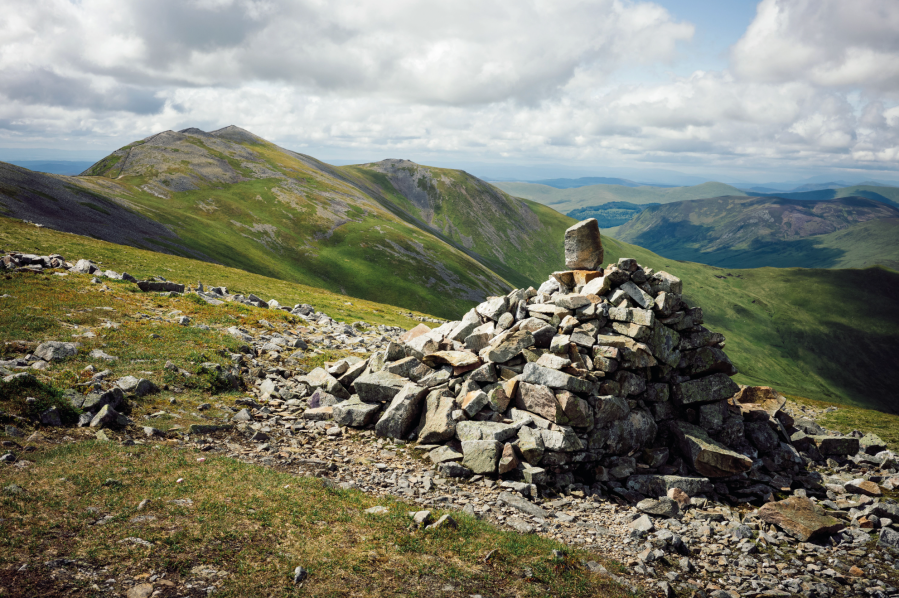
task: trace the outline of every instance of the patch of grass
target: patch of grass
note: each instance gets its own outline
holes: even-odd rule
[[[17,250],[42,254],[59,253],[70,259],[90,258],[106,269],[129,273],[141,280],[158,274],[169,280],[189,284],[201,281],[208,286],[226,286],[230,292],[245,294],[254,293],[265,299],[276,298],[282,305],[309,304],[339,321],[350,323],[362,320],[370,323],[411,328],[420,323],[403,315],[408,310],[296,283],[290,280],[281,280],[238,269],[101,241],[89,238],[31,226],[16,220],[0,218],[0,249],[7,251]],[[228,308],[245,314],[252,312],[280,317],[279,312],[235,305]],[[32,327],[45,326],[42,314],[45,310],[32,310]],[[63,286],[61,291],[67,295],[75,292],[72,288]],[[0,292],[20,296],[14,289]],[[79,302],[76,297],[67,297],[67,301]],[[427,312],[412,312],[427,316]]]
[[[899,452],[899,416],[862,408],[829,402],[815,400],[793,395],[784,395],[789,399],[800,404],[823,410],[832,407],[837,409],[821,416],[817,419],[818,423],[825,427],[845,434],[856,430],[877,435],[887,444],[889,449],[895,452]]]
[[[42,447],[27,456],[35,465],[21,469],[4,466],[5,484],[16,484],[26,491],[21,495],[0,494],[4,517],[0,522],[0,595],[31,595],[40,587],[79,596],[90,594],[90,584],[116,578],[115,591],[123,595],[133,578],[154,573],[179,588],[197,577],[196,566],[225,572],[198,585],[217,587],[216,596],[465,596],[476,594],[495,596],[624,596],[629,595],[610,580],[588,573],[579,564],[582,559],[603,560],[590,553],[572,550],[545,538],[505,531],[459,513],[451,513],[459,528],[435,531],[412,528],[407,513],[419,507],[354,491],[333,490],[314,478],[304,478],[207,454],[205,462],[198,462],[199,453],[160,445],[119,446],[113,443],[79,442],[53,447]],[[16,572],[22,562],[42,563],[53,558],[65,558],[85,562],[96,571],[96,579],[63,578],[55,582]],[[293,569],[299,565],[310,571],[302,586],[292,584]],[[363,511],[376,504],[388,507],[387,515],[369,515]],[[122,542],[127,538],[139,538],[154,544],[151,549]],[[566,552],[566,558],[558,562],[550,555],[553,548]],[[139,502],[150,500],[145,510],[137,511]],[[104,516],[110,517],[104,525],[92,525]],[[103,485],[109,477],[120,483]],[[172,503],[189,498],[192,504]],[[496,551],[488,561],[483,558],[492,550]],[[524,567],[534,574],[524,578]]]
[[[40,414],[54,406],[58,409],[62,423],[71,424],[77,422],[79,413],[64,397],[60,390],[42,382],[32,376],[15,378],[8,382],[0,379],[0,409],[14,415],[31,419],[38,419]],[[26,399],[35,399],[30,402]]]

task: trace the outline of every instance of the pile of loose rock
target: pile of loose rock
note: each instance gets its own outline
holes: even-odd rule
[[[557,272],[538,289],[517,290],[504,297],[490,298],[458,320],[431,330],[423,324],[369,359],[351,358],[290,380],[290,389],[271,378],[258,387],[262,398],[283,398],[285,389],[293,399],[307,399],[306,419],[333,420],[338,426],[373,427],[377,435],[433,445],[429,457],[448,476],[491,475],[533,484],[617,494],[632,502],[678,489],[684,493],[734,503],[763,502],[797,482],[813,491],[821,484],[807,474],[805,463],[857,454],[860,439],[821,434],[786,415],[784,398],[767,388],[741,388],[729,379],[737,371],[722,349],[725,337],[704,327],[702,310],[684,302],[682,281],[665,272],[655,272],[627,258],[600,270],[603,253],[596,221],[591,219],[568,229],[565,240],[567,271]]]

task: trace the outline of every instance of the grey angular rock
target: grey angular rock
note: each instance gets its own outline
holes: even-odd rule
[[[376,436],[404,439],[420,417],[422,401],[427,393],[427,389],[410,382],[405,385],[394,397],[375,426]]]
[[[494,440],[499,442],[503,442],[517,435],[518,429],[513,425],[496,422],[482,421],[461,421],[456,423],[455,430],[456,437],[461,441],[484,440]]]
[[[655,298],[644,291],[632,282],[628,281],[620,285],[620,289],[624,292],[639,305],[645,309],[653,309],[655,302]]]
[[[604,254],[598,223],[594,217],[580,222],[567,229],[564,238],[565,260],[566,267],[572,270],[601,270]]]
[[[351,399],[332,406],[332,415],[335,425],[361,428],[370,425],[376,418],[381,409],[381,405],[377,403],[364,403],[358,400]]]
[[[244,408],[238,412],[232,417],[232,421],[239,422],[248,422],[253,421],[253,417],[248,410],[249,409]]]
[[[689,406],[718,401],[730,398],[740,390],[739,386],[730,379],[726,374],[718,373],[709,376],[672,385],[672,393],[674,400],[678,405]]]
[[[562,452],[573,452],[584,449],[584,446],[572,428],[565,426],[558,426],[553,430],[541,430],[540,433],[546,450]]]
[[[509,299],[505,296],[500,297],[493,297],[478,305],[475,309],[478,314],[494,321],[498,320],[500,316],[509,311]]]
[[[123,424],[119,417],[123,417],[109,405],[104,405],[90,421],[90,427],[106,427]]]
[[[116,384],[122,391],[133,394],[140,397],[158,392],[158,387],[150,381],[142,378],[139,379],[133,376],[126,376],[117,380]]]
[[[487,361],[495,363],[505,363],[521,353],[522,350],[534,345],[534,336],[529,332],[520,330],[505,337],[502,341],[495,345],[490,345],[480,351],[480,356]]]
[[[34,352],[34,356],[48,362],[53,361],[59,361],[74,356],[79,352],[80,343],[52,341],[48,341],[38,345]]]
[[[455,436],[456,428],[456,423],[451,414],[456,407],[455,397],[443,390],[434,390],[429,393],[426,399],[425,422],[419,434],[419,443],[430,444],[447,441]]]
[[[633,529],[639,532],[647,533],[652,532],[655,528],[654,524],[651,519],[651,518],[646,515],[643,515],[631,522],[628,526]]]
[[[678,420],[672,428],[678,440],[681,452],[698,474],[709,477],[726,477],[748,471],[752,466],[752,460],[747,457],[728,448],[709,437],[706,432],[697,426]]]
[[[896,531],[890,528],[884,528],[879,534],[877,545],[893,552],[899,552],[899,532]]]
[[[436,371],[413,356],[409,356],[387,364],[384,368],[383,371],[417,382]]]
[[[636,508],[642,512],[650,515],[669,518],[677,515],[679,511],[679,505],[673,500],[667,497],[658,499],[648,498],[637,503]]]
[[[40,421],[42,425],[58,427],[62,425],[62,420],[60,411],[55,405],[40,414]]]
[[[319,367],[314,369],[307,375],[300,378],[300,381],[306,382],[311,388],[319,388],[336,397],[345,400],[350,398],[350,393],[341,385],[339,381],[324,368]]]
[[[462,442],[463,459],[462,464],[476,474],[495,474],[497,469],[497,465],[503,449],[503,444],[494,440],[468,440]]]
[[[519,443],[518,447],[523,459],[532,465],[539,464],[545,451],[545,447],[542,436],[538,431],[528,427],[524,426],[519,429],[517,435]]]
[[[454,478],[467,478],[473,475],[472,471],[459,463],[452,461],[448,461],[439,464],[437,467],[438,471],[444,476]]]
[[[364,374],[355,380],[354,387],[356,392],[363,402],[372,403],[383,403],[391,400],[396,396],[409,380],[388,372],[380,371]]]
[[[821,454],[825,456],[848,456],[857,454],[860,447],[859,439],[846,436],[835,436],[817,435],[812,438]]]
[[[550,369],[539,366],[535,363],[527,363],[521,376],[521,381],[533,384],[542,385],[557,389],[562,389],[581,394],[590,394],[595,391],[596,385],[589,381],[580,379],[560,371]]]
[[[463,454],[456,451],[447,446],[441,446],[434,449],[428,453],[428,458],[433,464],[438,464],[450,461],[462,461],[463,457]]]
[[[498,497],[499,501],[504,504],[530,516],[545,519],[549,516],[548,512],[539,506],[527,500],[519,495],[506,492],[501,492]]]

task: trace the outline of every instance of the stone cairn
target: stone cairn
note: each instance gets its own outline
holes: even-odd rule
[[[804,460],[853,455],[859,450],[858,438],[805,435],[783,410],[785,399],[767,387],[740,387],[729,378],[738,372],[723,351],[724,337],[703,327],[703,311],[684,302],[682,280],[665,272],[655,272],[626,257],[602,269],[603,251],[597,220],[589,218],[565,232],[566,271],[555,272],[539,289],[521,289],[483,302],[458,320],[433,329],[420,325],[370,358],[317,369],[300,379],[311,387],[306,419],[334,419],[339,426],[374,427],[377,436],[416,441],[442,474],[451,477],[498,476],[515,485],[547,485],[616,494],[633,502],[645,496],[664,496],[675,488],[685,493],[734,502],[765,502],[807,474]]]

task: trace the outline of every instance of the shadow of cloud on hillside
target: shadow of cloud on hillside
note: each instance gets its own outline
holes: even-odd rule
[[[835,398],[841,394],[852,398],[856,405],[894,414],[899,414],[899,368],[894,366],[899,362],[899,337],[892,334],[867,332],[863,333],[839,322],[826,321],[827,333],[791,332],[785,339],[780,351],[810,370],[835,391]],[[809,356],[809,347],[815,347],[812,351],[813,357]]]
[[[724,268],[750,268],[767,267],[790,268],[835,268],[846,254],[845,250],[817,245],[819,241],[812,237],[787,241],[770,241],[755,239],[749,249],[717,249],[713,251],[702,251],[709,243],[714,228],[681,221],[673,222],[664,217],[660,223],[634,237],[626,240],[670,259],[694,262]]]

